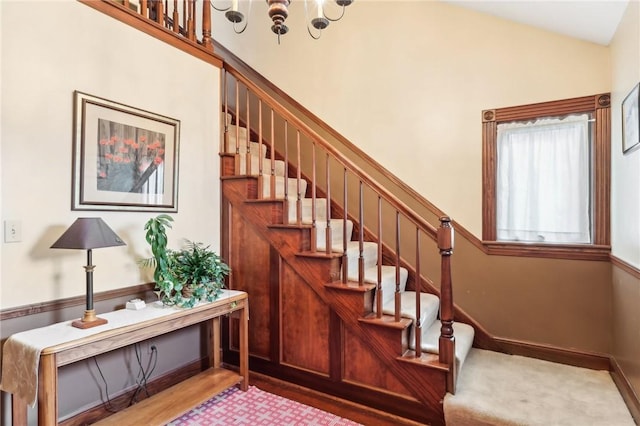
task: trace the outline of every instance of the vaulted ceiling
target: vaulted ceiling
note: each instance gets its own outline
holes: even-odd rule
[[[500,0],[496,1],[472,0],[440,0],[445,2],[540,28],[603,45],[609,44],[630,0]]]

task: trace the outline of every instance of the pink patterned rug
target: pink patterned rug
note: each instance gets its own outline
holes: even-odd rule
[[[323,411],[261,390],[251,385],[247,392],[242,392],[236,387],[229,388],[201,405],[168,424],[168,426],[209,426],[213,425],[258,426],[356,426],[360,425],[354,422]]]

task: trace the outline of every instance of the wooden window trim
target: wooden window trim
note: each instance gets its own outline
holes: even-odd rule
[[[483,226],[482,230],[483,244],[490,254],[560,258],[602,260],[607,259],[610,251],[610,148],[611,138],[610,93],[590,96],[482,111],[483,167]],[[496,241],[496,185],[497,125],[502,123],[532,119],[548,116],[558,116],[577,113],[591,113],[595,119],[594,134],[595,138],[594,155],[594,236],[592,244],[579,245],[537,244]]]

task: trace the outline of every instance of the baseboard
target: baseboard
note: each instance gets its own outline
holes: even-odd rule
[[[612,357],[611,360],[611,375],[614,381],[633,418],[637,424],[640,424],[640,399],[638,395],[631,385],[616,359]]]
[[[597,370],[611,370],[611,364],[609,355],[577,351],[553,346],[502,338],[494,337],[494,340],[499,348],[498,351],[509,354],[535,358],[558,363]]]
[[[203,358],[169,372],[147,383],[147,390],[150,396],[160,392],[197,374],[207,367],[208,360]],[[112,412],[108,411],[103,403],[58,423],[61,426],[78,426],[90,424],[109,416]],[[127,407],[136,389],[133,389],[110,400],[111,406],[119,410]],[[144,393],[140,393],[139,400],[146,399],[147,395]]]

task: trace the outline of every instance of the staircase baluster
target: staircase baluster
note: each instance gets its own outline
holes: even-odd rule
[[[227,152],[228,138],[229,117],[228,106],[228,86],[227,88],[229,72],[225,69],[222,75],[223,82],[222,85],[223,89],[224,117],[224,122],[223,137],[221,143],[223,146],[220,152]],[[237,168],[235,171],[237,175]]]
[[[211,7],[209,7],[209,2],[203,2],[203,8],[202,15],[203,13],[202,30],[202,45],[207,49],[213,50],[212,37],[212,32],[211,11]]]
[[[378,196],[378,227],[377,231],[378,235],[377,260],[377,269],[376,310],[376,315],[378,319],[382,318],[383,305],[382,302],[383,298],[382,279],[382,234],[382,200],[380,196]]]
[[[187,2],[183,0],[182,4],[183,6],[183,12],[182,10],[183,16],[183,25],[184,35],[185,37],[188,36],[188,31],[187,33],[188,27],[188,19],[187,6]]]
[[[271,171],[270,180],[270,193],[272,198],[276,198],[276,190],[275,167],[275,132],[275,128],[274,111],[271,107],[270,114],[270,136],[271,140],[269,145],[270,147],[270,173]],[[285,184],[284,188],[285,198],[287,193],[287,183],[285,178]]]
[[[416,313],[416,323],[414,326],[416,330],[415,335],[415,353],[416,357],[420,358],[422,354],[422,350],[421,346],[422,336],[421,307],[421,287],[422,283],[421,274],[421,249],[420,228],[416,225],[416,248],[415,273]]]
[[[262,99],[258,98],[258,103],[258,161],[259,166],[258,169],[258,174],[259,198],[262,199],[264,198],[263,167],[263,148],[262,150],[263,142],[263,129],[262,106]]]
[[[187,38],[192,41],[196,42],[195,31],[195,25],[194,21],[195,17],[195,0],[188,0],[188,15],[189,15],[188,19]]]
[[[240,110],[239,112],[239,88],[240,82],[236,80],[235,83],[235,130],[236,134],[235,141],[235,152],[237,160],[236,161],[237,166],[235,170],[239,170],[239,154],[240,150],[239,125]]]
[[[163,21],[164,16],[163,3],[161,0],[159,0],[155,2],[156,8],[156,22],[159,24],[164,26]]]
[[[249,88],[245,86],[246,92],[246,130],[246,145],[245,149],[246,153],[245,158],[245,175],[252,175],[252,167],[251,144],[251,138],[250,133],[251,133],[250,110],[250,93]]]
[[[140,5],[140,13],[144,18],[148,18],[148,5],[147,1],[149,0],[141,0]]]
[[[297,148],[297,160],[296,183],[296,223],[301,226],[302,219],[301,182],[301,153],[300,130],[298,129],[296,130],[297,136],[296,144]]]
[[[456,372],[455,361],[455,340],[453,328],[453,318],[454,314],[453,309],[452,290],[451,267],[451,256],[453,252],[453,229],[450,222],[450,218],[446,217],[441,217],[437,235],[437,240],[441,258],[441,286],[440,307],[441,333],[439,339],[439,361],[449,366],[449,374],[447,380],[447,391],[455,393]]]
[[[343,216],[343,244],[342,267],[342,280],[343,284],[346,284],[348,280],[348,261],[347,250],[348,244],[347,237],[348,239],[347,230],[348,208],[348,180],[347,169],[345,166],[343,174]]]
[[[326,154],[326,226],[325,243],[326,247],[325,250],[326,254],[330,254],[332,249],[332,232],[330,224],[331,224],[331,194],[330,171],[330,157],[328,151]]]
[[[399,322],[401,318],[401,304],[400,281],[400,212],[396,210],[396,246],[395,263],[396,261],[395,270],[395,292],[394,296],[395,306],[394,310],[395,312],[395,321]]]
[[[289,207],[288,184],[289,168],[288,164],[289,160],[288,153],[288,122],[285,118],[284,125],[284,179],[287,183],[285,186],[285,205],[284,211],[287,212],[283,216],[284,223],[289,224]]]
[[[361,179],[359,182],[359,245],[358,268],[358,285],[363,287],[364,283],[364,254],[363,256],[364,248],[364,202],[363,198],[364,194],[363,183]]]
[[[179,19],[178,6],[178,2],[179,1],[175,0],[173,2],[173,20],[172,24],[173,28],[172,28],[174,33],[179,34]],[[210,32],[209,35],[210,37]]]
[[[312,218],[311,239],[311,251],[315,253],[317,250],[317,228],[316,219],[317,221],[316,212],[316,187],[317,183],[316,178],[316,143],[314,139],[312,142],[312,177],[311,190],[312,194],[311,201]]]

